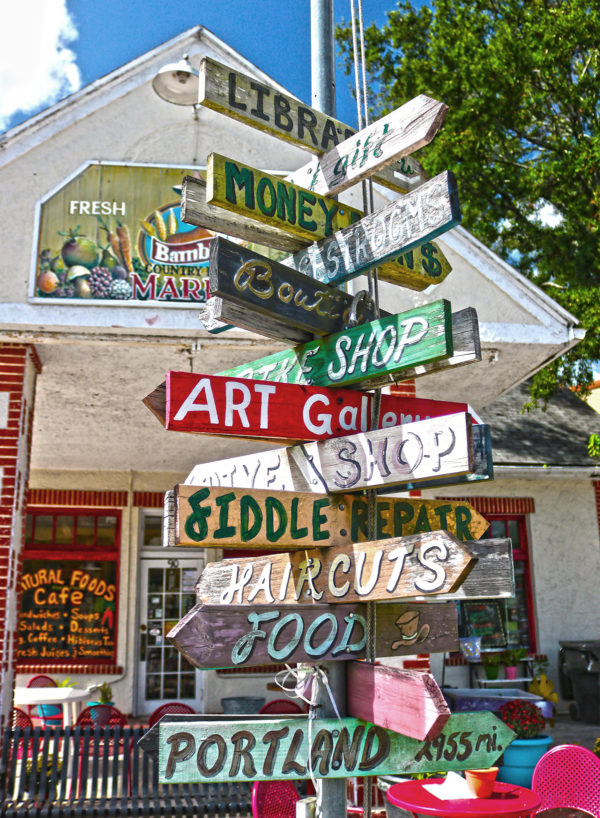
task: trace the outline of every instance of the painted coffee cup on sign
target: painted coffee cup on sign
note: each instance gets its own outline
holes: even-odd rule
[[[465,772],[465,777],[469,788],[474,795],[479,798],[488,798],[492,795],[496,778],[498,771],[498,767],[489,767],[491,768],[467,770]]]

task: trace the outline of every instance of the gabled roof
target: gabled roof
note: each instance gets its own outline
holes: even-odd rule
[[[206,28],[199,25],[193,27],[78,90],[0,135],[0,167],[12,161],[40,142],[76,122],[85,116],[121,97],[145,82],[152,80],[158,69],[168,63],[179,61],[184,53],[195,54],[209,49],[220,55],[221,60],[244,73],[252,75],[291,96],[296,96]]]
[[[594,462],[587,452],[587,445],[590,434],[600,432],[600,415],[569,389],[560,389],[547,405],[546,411],[538,409],[522,413],[522,408],[529,399],[528,381],[514,388],[487,407],[481,412],[483,421],[491,426],[493,458],[495,464],[510,466],[541,466],[586,467],[592,470]]]

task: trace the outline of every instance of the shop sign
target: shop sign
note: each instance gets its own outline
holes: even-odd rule
[[[210,244],[215,232],[184,222],[181,211],[181,182],[184,175],[195,173],[187,168],[98,163],[90,162],[40,201],[29,298],[38,303],[128,305],[150,302],[161,306],[168,303],[200,305],[208,299],[208,271]],[[269,251],[260,246],[260,251],[269,255]]]

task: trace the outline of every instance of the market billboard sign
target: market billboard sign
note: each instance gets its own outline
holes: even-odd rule
[[[29,298],[34,302],[115,305],[122,306],[143,302],[163,305],[167,303],[199,305],[208,299],[208,269],[210,244],[215,233],[208,229],[184,223],[181,212],[181,186],[184,176],[199,173],[183,167],[99,163],[90,161],[42,199],[38,206],[38,227],[35,238]],[[270,251],[257,244],[256,249],[268,256]]]

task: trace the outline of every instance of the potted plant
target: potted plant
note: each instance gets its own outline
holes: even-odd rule
[[[504,651],[500,654],[500,661],[505,667],[505,678],[510,679],[517,679],[517,669],[518,665],[526,656],[526,650],[523,648],[512,648]]]
[[[530,788],[532,780],[533,771],[538,761],[548,749],[553,740],[551,736],[542,734],[545,724],[545,720],[539,707],[532,702],[525,699],[515,699],[504,703],[496,713],[499,717],[517,736],[504,751],[499,764],[498,780]]]
[[[488,680],[494,680],[498,678],[500,659],[500,654],[495,652],[482,652],[481,657],[485,675]]]
[[[114,701],[112,699],[112,691],[111,686],[105,681],[94,689],[98,695],[96,700],[88,702],[88,706],[91,706],[99,704],[108,705],[114,705]]]

